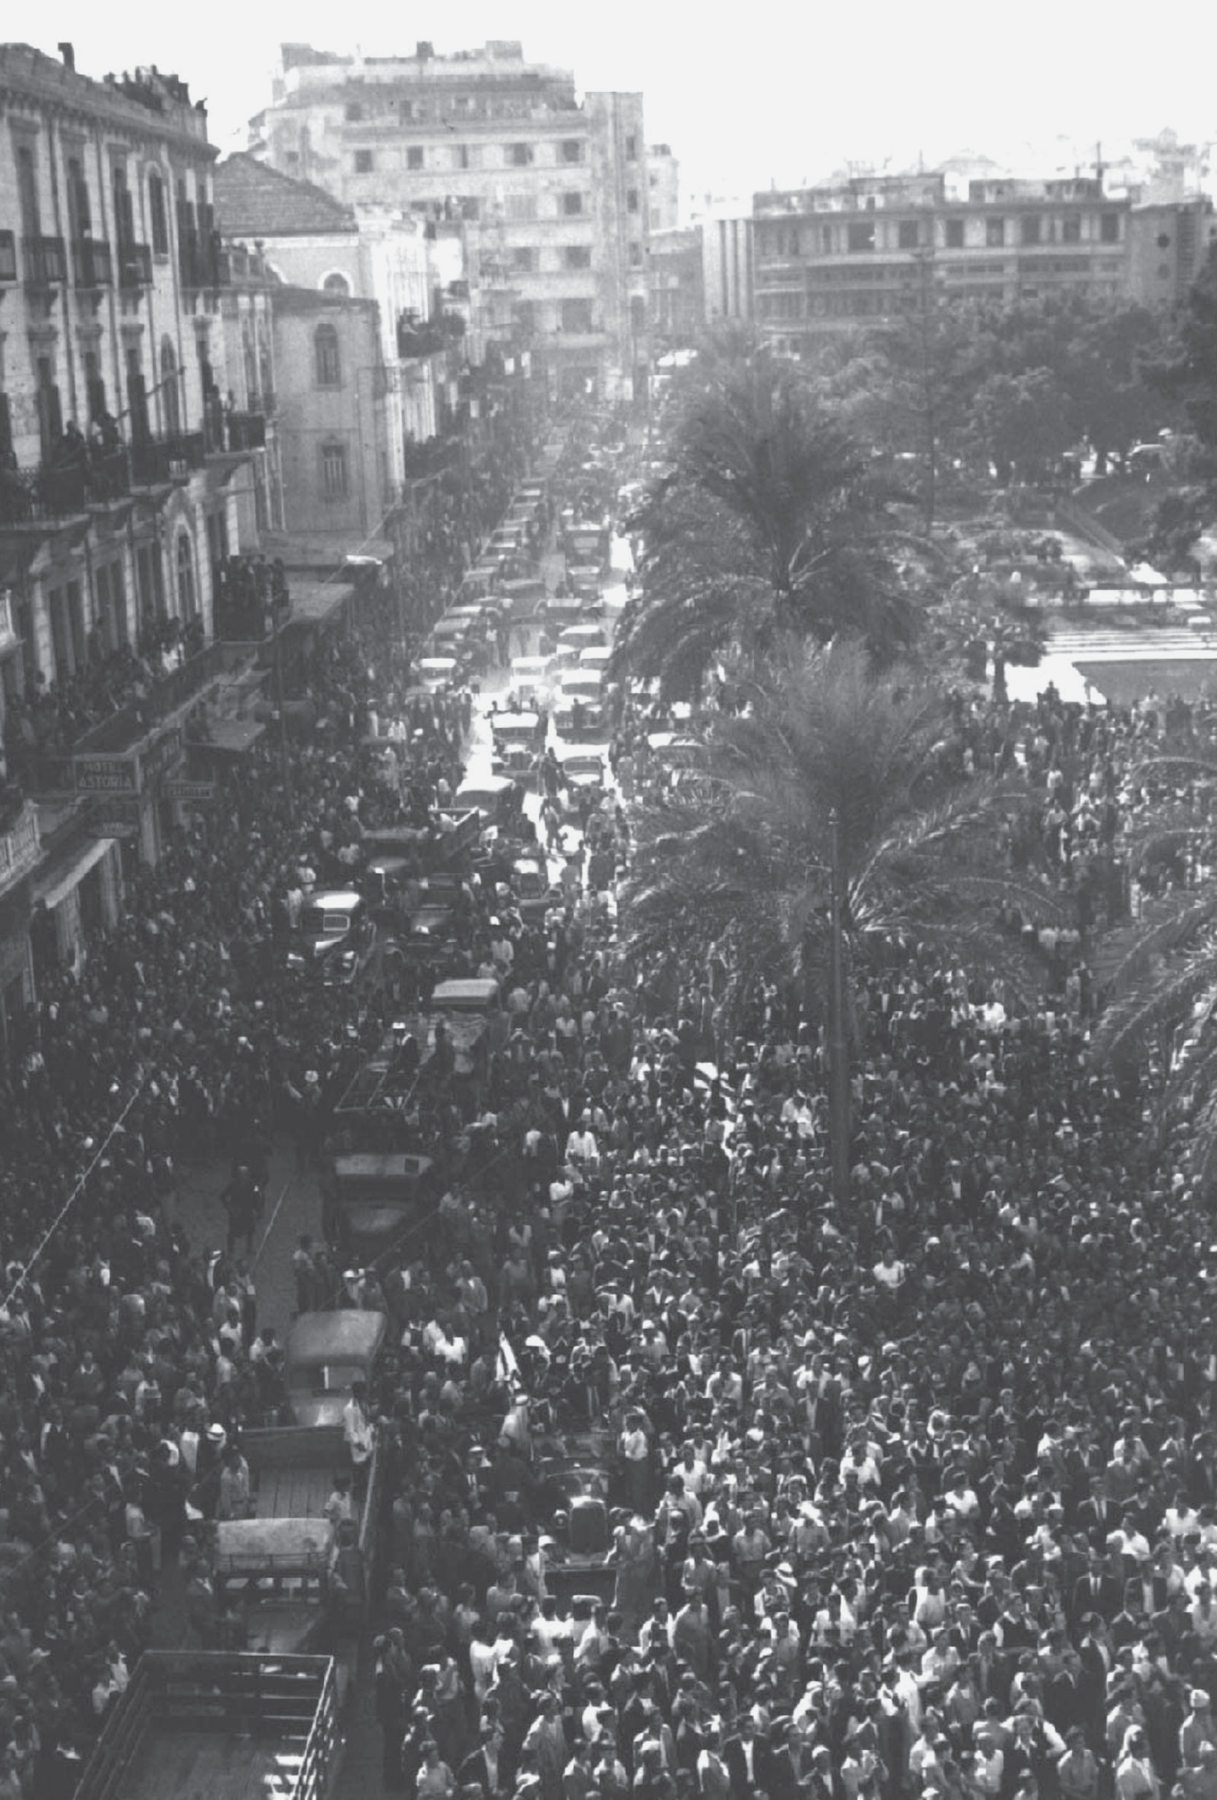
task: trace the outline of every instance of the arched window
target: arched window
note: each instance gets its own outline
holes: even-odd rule
[[[160,355],[160,386],[162,410],[166,433],[172,436],[180,434],[182,427],[182,415],[179,371],[176,353],[172,342],[167,336],[162,339]]]
[[[349,297],[352,291],[351,283],[347,275],[341,272],[335,271],[326,275],[322,283],[322,291],[331,294]]]
[[[195,580],[194,549],[188,530],[182,530],[178,535],[176,543],[176,567],[179,613],[184,622],[196,616],[198,609]]]
[[[316,385],[324,387],[337,387],[341,385],[341,367],[338,332],[332,324],[322,324],[317,327],[314,340]]]

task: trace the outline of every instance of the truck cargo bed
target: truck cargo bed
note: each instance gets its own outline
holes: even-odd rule
[[[107,1721],[77,1789],[77,1800],[252,1800],[323,1800],[338,1748],[335,1664],[325,1656],[266,1657],[244,1653],[146,1652],[136,1667],[127,1690]]]
[[[322,1518],[337,1475],[349,1467],[341,1428],[324,1426],[284,1426],[251,1430],[242,1434],[241,1445],[250,1468],[256,1517],[271,1519],[303,1519]]]
[[[115,1800],[163,1800],[170,1794],[177,1800],[250,1800],[250,1796],[262,1796],[266,1800],[289,1800],[295,1791],[303,1756],[303,1745],[290,1745],[274,1736],[223,1736],[205,1731],[177,1730],[170,1726],[152,1725],[115,1794]]]

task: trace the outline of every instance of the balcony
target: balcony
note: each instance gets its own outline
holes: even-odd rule
[[[266,419],[260,412],[230,412],[226,418],[228,451],[247,451],[264,449],[266,445]]]
[[[34,865],[40,856],[40,839],[37,807],[21,799],[19,790],[4,788],[0,790],[0,890]],[[14,796],[10,806],[8,796]]]
[[[26,285],[32,288],[43,289],[66,284],[67,262],[63,237],[28,236],[23,239]]]
[[[231,284],[231,270],[228,254],[220,248],[217,236],[211,243],[201,241],[196,232],[188,231],[179,239],[179,272],[182,285],[187,291],[214,290]]]
[[[191,471],[204,468],[205,440],[203,431],[173,434],[133,442],[129,450],[132,485],[145,486],[163,485],[187,479]]]
[[[153,279],[153,265],[151,248],[145,243],[122,242],[119,246],[118,255],[120,288],[126,292],[136,292],[151,287]]]
[[[113,283],[113,264],[111,248],[108,243],[86,239],[76,241],[71,246],[74,284],[77,289],[94,290],[111,287]]]
[[[63,460],[46,463],[33,470],[12,469],[0,471],[0,527],[42,526],[82,514],[92,505],[106,505],[124,497],[130,492],[131,476],[127,450],[121,448],[108,453],[93,451],[69,453]]]
[[[30,749],[15,752],[11,759],[15,773],[31,794],[61,793],[74,787],[74,775],[67,760],[75,756],[127,756],[150,734],[170,722],[225,674],[246,664],[249,650],[215,640],[203,648],[198,621],[182,633],[179,621],[162,621],[162,628],[177,627],[173,648],[149,651],[139,659],[128,646],[78,672],[66,685],[75,729],[65,729],[57,690],[54,686],[27,702],[35,741]],[[149,679],[149,668],[176,657],[175,665]]]

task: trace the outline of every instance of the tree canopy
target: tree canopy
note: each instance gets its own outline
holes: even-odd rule
[[[755,991],[756,983],[801,981],[813,1012],[824,992],[834,825],[848,955],[855,964],[886,954],[894,944],[938,944],[947,963],[1014,975],[1018,952],[998,921],[1013,903],[1051,912],[1042,888],[1009,876],[1002,845],[1007,816],[1022,802],[1022,790],[964,776],[949,754],[946,707],[941,695],[900,669],[876,674],[858,643],[801,649],[752,690],[746,711],[708,716],[699,768],[676,790],[646,800],[637,811],[635,868],[622,907],[628,948],[645,964],[681,962],[687,973],[713,962],[722,968],[727,1003]]]
[[[898,494],[889,480],[875,474],[871,457],[820,403],[803,372],[754,348],[743,354],[709,357],[676,405],[667,472],[653,483],[629,525],[641,540],[641,590],[625,608],[616,637],[615,669],[658,676],[668,694],[691,696],[717,660],[751,669],[787,638],[824,644],[840,635],[860,637],[878,662],[899,655],[915,642],[920,616],[908,571],[925,552],[897,510]]]

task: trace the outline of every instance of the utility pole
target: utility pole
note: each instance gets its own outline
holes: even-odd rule
[[[843,905],[839,814],[834,807],[830,815],[830,931],[829,1054],[829,1119],[833,1198],[843,1212],[848,1209],[850,1193],[851,1096],[845,1003]]]

